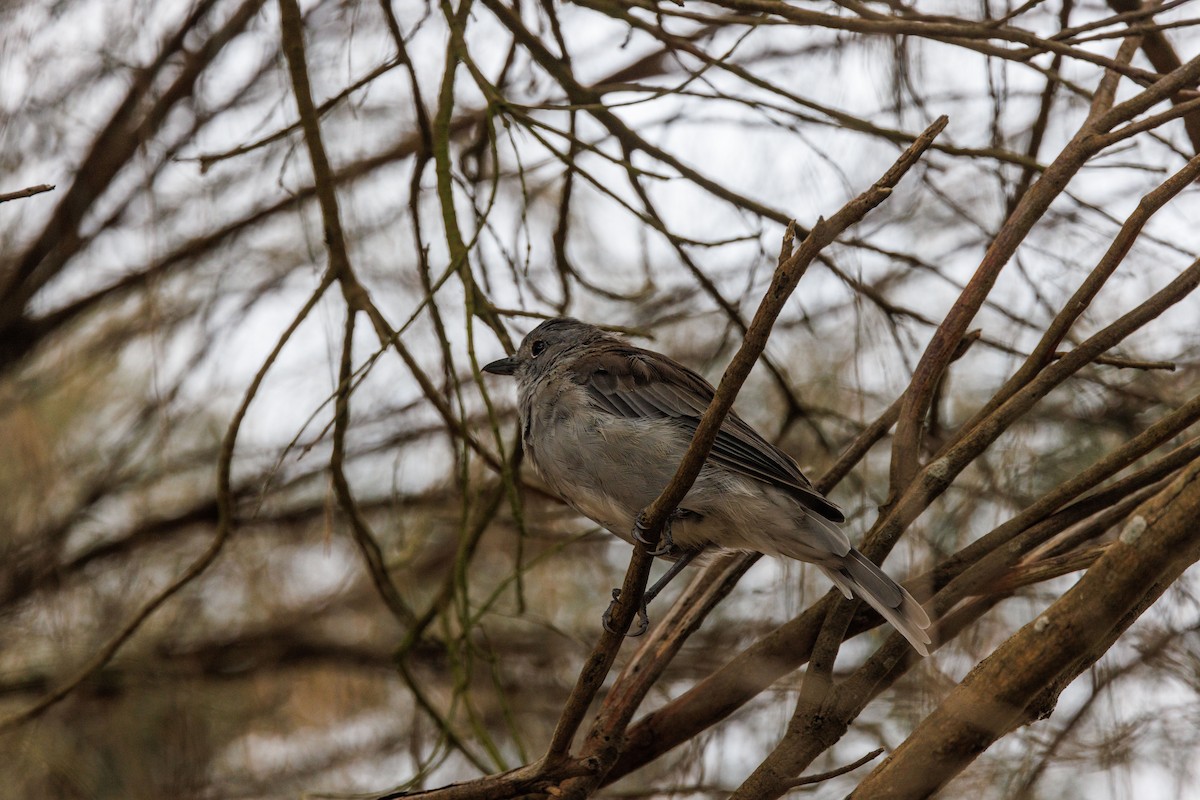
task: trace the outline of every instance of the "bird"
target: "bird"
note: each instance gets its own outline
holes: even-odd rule
[[[636,346],[596,326],[567,316],[543,321],[526,336],[514,354],[485,364],[483,372],[516,378],[521,439],[526,456],[542,480],[573,509],[628,542],[643,541],[641,514],[670,482],[715,391],[705,378],[665,355]],[[722,551],[743,551],[793,559],[816,565],[849,600],[856,594],[882,615],[923,656],[928,656],[930,618],[912,595],[852,545],[840,526],[846,519],[841,509],[815,489],[793,458],[769,442],[732,410],[726,417],[696,481],[669,518],[660,546],[651,553],[674,561],[667,574],[643,594],[642,632],[648,624],[644,606],[687,564]]]

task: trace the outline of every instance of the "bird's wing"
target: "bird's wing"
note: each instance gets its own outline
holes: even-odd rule
[[[578,358],[572,365],[575,379],[587,389],[591,398],[600,409],[624,418],[669,418],[693,434],[715,393],[713,387],[697,373],[660,354],[629,346],[614,346]],[[708,460],[748,477],[772,484],[786,490],[803,505],[831,522],[844,522],[844,514],[837,506],[816,491],[792,458],[768,442],[732,411],[724,420]]]

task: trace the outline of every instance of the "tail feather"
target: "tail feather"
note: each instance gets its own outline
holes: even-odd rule
[[[922,656],[929,656],[928,645],[932,641],[926,630],[930,625],[929,617],[919,603],[902,587],[856,549],[852,548],[843,558],[840,566],[821,565],[823,570],[848,599],[852,592],[867,602],[901,633]]]

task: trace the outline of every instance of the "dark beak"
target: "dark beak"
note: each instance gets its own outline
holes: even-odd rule
[[[481,368],[482,370],[489,373],[500,375],[513,375],[520,362],[514,355],[491,362]]]

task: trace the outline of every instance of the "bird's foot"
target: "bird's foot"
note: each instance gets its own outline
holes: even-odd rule
[[[631,533],[633,539],[638,542],[648,547],[657,546],[658,542],[648,539],[645,534],[649,526],[645,511],[640,511],[635,519],[633,529]]]
[[[605,630],[614,634],[618,634],[622,632],[613,627],[612,618],[621,593],[621,588],[613,588],[612,593],[612,601],[602,617],[602,623]],[[638,611],[638,625],[636,630],[624,633],[628,637],[633,638],[643,635],[649,627],[649,621],[646,603],[643,601],[640,605]]]
[[[664,526],[660,538],[657,542],[648,538],[645,534],[649,527],[644,511],[640,512],[635,520],[633,529],[631,534],[633,539],[650,549],[649,554],[656,557],[671,554],[676,551],[671,532],[671,521],[680,518],[687,513],[676,510],[670,516]]]

